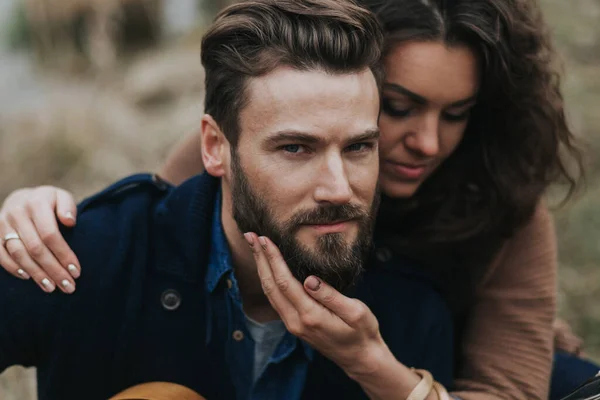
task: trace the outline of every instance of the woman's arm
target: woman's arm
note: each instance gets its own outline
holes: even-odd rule
[[[540,205],[530,222],[508,241],[491,265],[490,272],[479,291],[475,305],[464,335],[461,355],[462,367],[458,372],[455,396],[465,400],[502,399],[521,399],[526,400],[547,399],[552,366],[553,344],[553,323],[555,319],[556,307],[557,258],[556,239],[553,222],[546,206]]]
[[[204,170],[202,162],[200,147],[200,131],[187,136],[177,143],[175,147],[169,154],[166,161],[159,171],[159,175],[164,179],[176,185],[180,184],[192,176],[202,173]]]
[[[0,266],[16,277],[23,279],[33,279],[43,291],[51,292],[57,287],[67,293],[72,293],[76,286],[75,279],[79,277],[81,270],[77,257],[64,240],[59,230],[58,223],[70,227],[74,227],[77,212],[73,196],[64,190],[48,186],[36,188],[27,188],[13,192],[5,201],[0,210]],[[192,176],[203,172],[200,150],[199,132],[182,139],[171,152],[159,173],[162,178],[175,184],[179,184]],[[5,245],[4,238],[8,235],[18,235],[20,241],[23,245],[18,252],[11,254]]]

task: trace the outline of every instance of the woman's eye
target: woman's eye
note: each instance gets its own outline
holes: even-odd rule
[[[467,111],[460,114],[455,114],[444,112],[443,117],[444,119],[450,122],[460,122],[468,119],[470,115],[470,111]]]
[[[390,116],[395,117],[406,117],[412,112],[411,108],[400,108],[396,106],[394,106],[390,100],[384,99],[382,102],[382,108],[383,112]]]

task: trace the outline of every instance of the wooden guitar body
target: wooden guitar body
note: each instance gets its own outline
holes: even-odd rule
[[[194,391],[184,386],[172,383],[162,382],[151,382],[134,386],[125,390],[114,396],[109,400],[207,400]]]

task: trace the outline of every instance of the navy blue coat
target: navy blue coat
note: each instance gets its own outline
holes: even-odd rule
[[[175,188],[150,175],[137,175],[119,182],[80,204],[77,227],[62,231],[81,262],[83,272],[74,295],[46,294],[31,282],[17,279],[0,271],[0,371],[15,364],[38,367],[39,399],[105,399],[127,387],[146,381],[171,381],[190,387],[211,400],[234,398],[233,389],[217,348],[206,346],[206,293],[204,281],[210,243],[212,217],[219,180],[205,174],[196,177]],[[439,381],[449,387],[452,377],[452,319],[443,299],[427,281],[384,262],[367,269],[355,294],[370,307],[380,322],[382,336],[396,357],[406,365],[429,369]],[[348,378],[336,365],[317,354],[309,368],[303,399],[366,398],[359,386]],[[164,297],[174,289],[179,296]]]

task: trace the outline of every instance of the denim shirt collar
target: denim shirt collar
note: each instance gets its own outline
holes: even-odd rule
[[[230,249],[224,231],[221,220],[221,214],[222,194],[220,189],[216,195],[212,220],[212,233],[211,237],[209,261],[205,280],[207,291],[212,295],[225,277],[229,277],[232,281],[234,298],[241,303],[241,298],[237,286],[237,282],[233,273],[233,267]],[[308,360],[312,360],[314,355],[314,351],[309,344],[299,338],[296,338],[301,344],[304,354]],[[276,354],[275,357],[285,358],[288,354]],[[295,346],[287,346],[291,351]]]
[[[220,189],[216,196],[216,200],[214,204],[214,210],[212,220],[212,230],[209,261],[205,281],[208,292],[212,294],[218,286],[225,275],[230,275],[233,270],[230,250],[223,228],[221,220],[221,211],[222,197]]]

